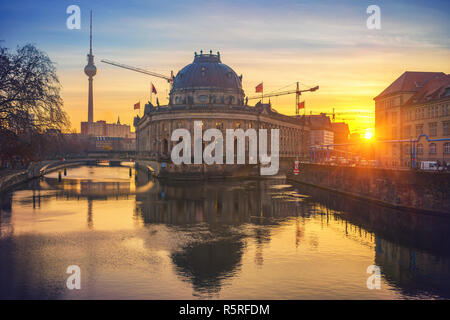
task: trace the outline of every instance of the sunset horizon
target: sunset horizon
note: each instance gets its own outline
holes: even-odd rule
[[[307,314],[304,307],[314,310],[349,313],[350,300],[450,300],[450,0],[282,0],[218,0],[40,1],[26,0],[0,3],[0,300],[63,300],[145,300],[146,315],[174,319],[289,319]],[[367,303],[367,307],[385,315],[387,309]],[[99,309],[118,314],[119,306]]]
[[[264,92],[294,89],[298,81],[302,89],[318,85],[320,90],[302,95],[306,114],[336,113],[336,121],[348,122],[351,132],[363,133],[374,126],[374,98],[405,71],[432,71],[450,73],[448,29],[448,21],[439,12],[439,7],[446,4],[438,2],[437,8],[420,7],[420,34],[414,21],[420,2],[408,2],[407,6],[386,3],[383,12],[383,23],[380,30],[368,30],[365,25],[365,7],[348,2],[335,6],[328,2],[314,3],[287,2],[280,6],[260,5],[253,3],[226,5],[199,1],[194,5],[175,3],[165,5],[135,1],[126,6],[116,4],[105,9],[101,2],[86,5],[82,0],[81,5],[93,11],[93,51],[97,72],[94,81],[94,121],[103,120],[129,124],[133,129],[133,118],[137,113],[132,106],[139,101],[143,105],[149,100],[151,82],[157,88],[158,94],[153,96],[154,104],[157,96],[161,104],[167,104],[170,87],[167,81],[100,63],[100,59],[108,59],[169,76],[171,71],[176,74],[182,67],[192,62],[194,52],[221,52],[223,62],[243,76],[243,88],[246,96],[255,96],[255,86],[264,81]],[[80,132],[80,121],[87,121],[88,84],[83,70],[89,48],[89,14],[86,10],[81,13],[81,30],[68,30],[60,11],[65,9],[65,3],[44,10],[40,4],[26,1],[20,11],[4,3],[3,10],[9,17],[1,23],[10,25],[8,34],[0,33],[0,38],[5,46],[13,50],[18,45],[34,43],[55,62],[62,87],[61,95],[71,122],[71,129]],[[280,113],[295,115],[295,95],[271,98],[272,107]],[[55,25],[53,17],[56,13],[61,23]],[[250,100],[249,105],[254,104],[258,100]],[[19,21],[25,21],[25,25],[18,25]]]

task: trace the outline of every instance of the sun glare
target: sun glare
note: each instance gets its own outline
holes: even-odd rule
[[[365,139],[369,140],[373,138],[373,132],[369,131],[366,131],[364,136],[365,138]]]

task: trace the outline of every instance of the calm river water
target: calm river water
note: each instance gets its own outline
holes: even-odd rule
[[[156,181],[139,172],[130,177],[127,167],[85,166],[70,169],[60,183],[55,172],[40,180],[35,180],[9,193],[1,195],[0,230],[0,298],[63,299],[93,298],[148,299],[376,299],[450,298],[450,219],[401,212],[342,197],[319,189],[287,183],[284,178],[182,183]],[[67,267],[75,264],[81,269],[81,290],[70,290],[66,287]],[[367,289],[367,267],[377,265],[381,271],[380,289]]]

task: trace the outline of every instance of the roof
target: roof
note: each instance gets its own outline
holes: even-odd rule
[[[174,79],[172,88],[173,90],[182,89],[187,89],[205,87],[223,89],[234,89],[240,93],[242,92],[242,87],[241,78],[235,73],[233,69],[221,62],[220,58],[220,54],[205,54],[201,53],[200,55],[195,54],[194,62],[186,66],[179,71]]]
[[[403,92],[417,92],[421,88],[431,79],[445,75],[445,73],[441,72],[418,72],[406,71],[382,92],[374,98],[374,100],[380,98],[396,93]]]
[[[268,104],[259,102],[255,106],[241,105],[229,106],[231,105],[223,105],[217,104],[214,108],[207,104],[202,105],[198,104],[194,106],[182,105],[167,105],[156,107],[154,107],[150,102],[145,105],[144,117],[135,116],[134,120],[134,126],[137,127],[144,118],[163,113],[169,113],[195,110],[195,112],[203,112],[211,114],[215,113],[217,109],[222,112],[237,114],[243,114],[266,115],[271,118],[290,123],[299,126],[303,124],[303,116],[290,116],[279,113]],[[329,117],[325,117],[329,120]]]
[[[332,130],[335,132],[349,133],[349,128],[347,123],[343,122],[333,122],[335,123],[331,123]]]
[[[439,77],[434,78],[429,81],[416,93],[405,103],[407,104],[415,104],[441,100],[442,99],[450,99],[450,74],[444,74]]]
[[[316,130],[331,129],[331,124],[330,117],[323,113],[322,113],[318,115],[307,115],[305,116],[308,122],[311,129],[312,130]]]

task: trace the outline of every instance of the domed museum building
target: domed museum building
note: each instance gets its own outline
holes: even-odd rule
[[[143,117],[135,117],[136,137],[137,164],[151,167],[160,175],[171,174],[175,176],[199,176],[203,177],[214,176],[249,175],[253,166],[245,165],[213,164],[185,164],[177,165],[171,162],[171,153],[173,148],[180,141],[171,141],[172,132],[179,128],[187,129],[194,137],[194,122],[201,121],[202,131],[212,128],[221,130],[224,140],[224,147],[227,147],[225,139],[227,129],[267,129],[268,137],[268,149],[270,153],[270,129],[279,129],[279,153],[280,163],[287,160],[292,167],[294,159],[305,155],[309,136],[307,127],[299,117],[283,115],[275,111],[270,104],[263,104],[259,102],[253,106],[248,105],[248,101],[242,87],[242,75],[238,76],[234,70],[221,62],[220,53],[215,54],[195,53],[193,62],[180,70],[173,79],[168,105],[154,106],[150,103],[146,104]],[[245,153],[248,158],[249,142],[245,138]],[[203,148],[211,142],[202,142]],[[193,149],[194,139],[191,139]],[[241,170],[243,167],[249,170]]]

